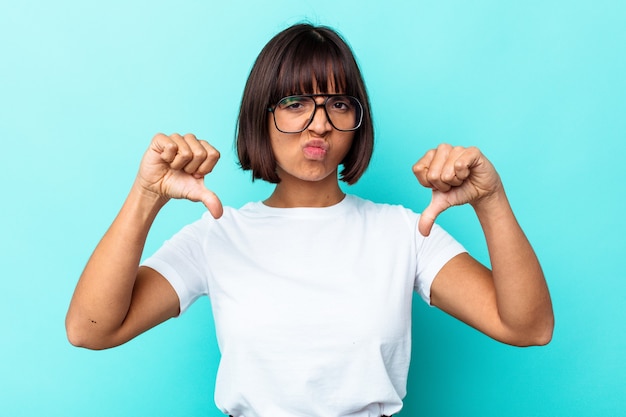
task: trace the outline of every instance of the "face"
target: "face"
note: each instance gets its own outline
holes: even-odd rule
[[[327,180],[336,181],[338,167],[350,149],[354,136],[354,131],[345,132],[334,129],[327,117],[323,107],[317,107],[312,123],[302,132],[293,134],[280,132],[275,126],[272,113],[268,113],[269,134],[272,148],[277,164],[277,172],[282,181],[297,180],[313,182]],[[324,101],[325,96],[315,97],[316,102],[321,105]]]

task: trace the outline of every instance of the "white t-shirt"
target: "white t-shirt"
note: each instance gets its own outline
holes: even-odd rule
[[[162,273],[177,291],[183,312],[200,296],[208,295],[211,299],[221,359],[216,382],[215,403],[226,414],[249,417],[375,417],[397,413],[402,407],[411,353],[411,308],[413,291],[417,290],[425,301],[429,302],[430,286],[437,273],[446,262],[465,249],[437,225],[426,239],[417,230],[418,214],[400,206],[377,204],[348,194],[338,205],[324,208],[271,208],[259,202],[248,204],[238,210],[226,207],[222,217],[215,221],[208,212],[198,221],[185,227],[143,264]]]

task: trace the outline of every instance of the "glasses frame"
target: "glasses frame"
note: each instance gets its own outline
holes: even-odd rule
[[[364,110],[361,102],[356,97],[345,94],[299,94],[297,95],[292,95],[281,98],[275,105],[268,107],[267,111],[273,114],[274,124],[277,130],[283,133],[290,134],[296,134],[305,131],[310,125],[314,119],[319,107],[323,108],[327,119],[332,127],[336,130],[344,132],[356,131],[362,124]],[[308,121],[303,128],[297,131],[285,131],[280,129],[277,124],[275,110],[279,103],[282,101],[294,97],[305,97],[312,98],[315,106]],[[358,104],[360,111],[359,119],[358,122],[354,128],[346,129],[340,129],[336,127],[328,113],[326,106],[328,100],[334,97],[339,97],[341,96],[348,97],[354,100]],[[324,102],[319,104],[314,100],[318,97],[325,97]]]

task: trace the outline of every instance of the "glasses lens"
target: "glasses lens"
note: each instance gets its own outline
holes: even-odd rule
[[[300,132],[306,128],[316,107],[315,101],[312,97],[304,96],[289,96],[280,100],[274,111],[274,115],[277,128],[282,131],[287,133],[296,132]]]
[[[273,110],[276,126],[281,131],[287,133],[297,133],[306,129],[313,119],[316,110],[318,106],[314,97],[308,96],[289,96],[280,100]],[[345,131],[355,130],[360,126],[363,112],[360,102],[353,96],[329,96],[325,102],[325,109],[331,123],[335,129]]]
[[[349,96],[330,96],[326,103],[326,111],[331,120],[332,125],[339,130],[347,130],[347,131],[356,129],[361,124],[362,111],[360,102],[356,98]]]

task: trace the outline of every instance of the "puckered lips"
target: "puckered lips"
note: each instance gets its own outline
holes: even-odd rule
[[[304,143],[303,147],[302,147],[305,158],[312,160],[320,160],[324,159],[329,149],[328,143],[323,140],[317,139],[313,139],[315,140],[310,140]]]

